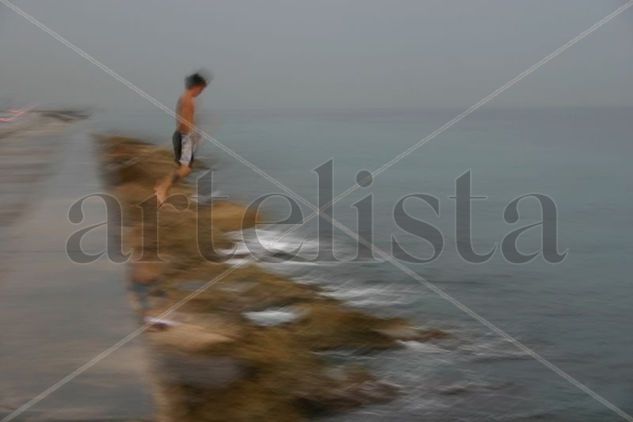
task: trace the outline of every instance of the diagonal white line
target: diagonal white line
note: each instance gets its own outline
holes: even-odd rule
[[[512,344],[520,350],[528,355],[595,400],[628,422],[633,422],[633,416],[627,413],[611,402],[542,356],[502,329],[498,327],[463,303],[454,298],[434,284],[424,278],[386,253],[374,247],[374,250],[384,259],[408,275],[416,281],[453,305],[492,331]]]
[[[372,177],[376,177],[424,145],[437,137],[464,119],[543,66],[563,53],[613,19],[622,13],[633,5],[633,0],[630,0],[555,50],[483,98],[441,126],[419,141],[409,147],[404,151],[393,158],[378,168],[371,172]],[[355,184],[336,196],[332,201],[321,208],[321,209],[330,207],[351,194],[360,188],[359,184]],[[310,214],[304,221],[302,225],[316,217],[316,214]],[[290,234],[293,230],[285,234]]]
[[[153,105],[175,119],[180,119],[179,115],[161,102],[119,74],[115,71],[92,56],[85,51],[42,23],[34,17],[13,4],[8,0],[0,0],[1,3],[9,8],[65,46],[103,71]],[[313,208],[313,204],[251,162],[198,127],[192,129],[203,138],[211,143],[276,186],[308,207]]]
[[[373,177],[377,176],[403,159],[419,148],[444,132],[513,86],[549,62],[562,54],[567,50],[628,9],[633,5],[633,0],[630,0],[558,48],[501,86],[437,129],[427,136],[405,150],[371,173]]]
[[[372,244],[344,225],[324,214],[325,217],[344,233],[356,241],[377,253],[378,256],[406,274],[420,284],[433,292],[488,328],[549,369],[606,407],[625,420],[633,422],[633,417],[605,398],[600,395],[554,364],[479,314],[466,305],[450,295],[436,285],[432,283],[399,261],[390,254]]]
[[[131,332],[120,340],[100,353],[96,355],[85,363],[25,403],[3,418],[0,422],[8,422],[13,420],[64,386],[80,375],[94,366],[133,340],[153,325],[151,323],[147,323]],[[224,278],[241,266],[240,265],[229,268],[207,282],[202,286],[180,300],[158,316],[159,319],[168,317],[188,302],[202,293],[212,285]]]
[[[346,226],[325,214],[325,218],[346,234],[365,246],[370,247],[387,261],[435,293],[518,347],[536,360],[627,421],[633,422],[633,417],[622,410],[559,368],[477,313],[389,255],[360,237]],[[36,19],[12,4],[7,0],[0,0],[5,5],[95,65],[168,114],[177,118],[176,114],[157,100],[134,85],[55,32],[48,28]],[[233,157],[258,173],[307,206],[318,214],[320,210],[304,198],[297,194],[241,156],[200,130],[196,130],[200,135],[209,140]],[[633,5],[633,0],[631,0],[566,44],[566,49],[570,47]],[[546,61],[537,67],[533,71],[564,51],[563,49],[551,58],[551,54],[546,57]],[[513,85],[526,76],[527,74],[508,85],[504,90]],[[482,104],[478,108],[504,91],[501,91]],[[474,111],[474,110],[457,120],[454,124]],[[62,386],[61,385],[49,393],[50,394]],[[0,422],[4,422],[11,419],[4,419]],[[71,377],[66,383],[75,378]],[[42,400],[45,396],[38,400]]]

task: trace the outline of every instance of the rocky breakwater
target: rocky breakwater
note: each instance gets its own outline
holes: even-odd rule
[[[361,353],[378,353],[382,350],[401,346],[400,340],[431,340],[444,337],[444,332],[418,329],[405,320],[397,318],[380,318],[347,306],[344,302],[325,296],[318,287],[301,284],[267,271],[256,265],[233,267],[208,251],[231,248],[232,232],[257,225],[258,217],[239,204],[217,200],[205,205],[183,201],[179,207],[178,198],[190,198],[194,190],[187,183],[180,183],[173,189],[174,203],[152,209],[153,185],[174,166],[171,151],[136,140],[120,137],[98,138],[103,177],[110,192],[121,203],[124,246],[134,253],[129,262],[132,298],[148,328],[146,333],[158,385],[161,421],[250,421],[254,420],[301,421],[317,415],[344,411],[360,406],[393,399],[399,392],[397,386],[383,382],[361,366],[329,362],[320,351],[340,349]]]

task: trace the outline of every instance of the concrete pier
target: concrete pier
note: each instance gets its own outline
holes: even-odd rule
[[[126,296],[124,265],[111,262],[105,256],[90,264],[79,264],[72,261],[66,252],[66,242],[71,233],[106,220],[106,210],[99,198],[86,201],[83,208],[85,220],[79,224],[70,223],[67,215],[71,205],[83,196],[103,190],[98,174],[93,140],[88,134],[89,122],[80,122],[60,133],[19,138],[8,136],[0,139],[0,172],[2,201],[0,208],[0,420],[136,329],[138,325]],[[126,420],[152,420],[154,408],[145,353],[141,339],[137,338],[58,389],[14,419],[19,421]],[[103,227],[87,236],[81,248],[94,253],[105,250],[106,233]]]

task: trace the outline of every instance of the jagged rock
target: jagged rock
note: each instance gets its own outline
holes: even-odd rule
[[[329,413],[341,411],[371,403],[376,403],[389,401],[396,397],[398,390],[397,386],[377,380],[367,372],[359,368],[342,369],[333,377],[331,371],[327,371],[331,376],[304,386],[297,392],[297,396],[300,401],[311,413]]]
[[[246,365],[236,359],[225,356],[208,356],[197,354],[186,354],[170,351],[160,351],[156,359],[156,363],[158,375],[162,382],[172,385],[182,385],[199,388],[226,389],[232,384],[245,377],[248,372]]]
[[[232,338],[222,334],[211,332],[202,327],[190,324],[176,323],[171,325],[164,330],[150,332],[149,335],[153,343],[161,347],[166,347],[189,353],[198,353],[210,350],[217,346],[217,345],[234,341]]]

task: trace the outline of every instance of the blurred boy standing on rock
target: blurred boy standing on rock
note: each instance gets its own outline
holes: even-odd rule
[[[161,182],[156,185],[155,192],[159,206],[167,199],[170,190],[174,183],[190,174],[195,152],[201,139],[195,129],[195,118],[196,108],[195,99],[202,93],[212,78],[203,76],[201,73],[195,73],[185,78],[185,91],[179,98],[176,111],[177,115],[177,128],[172,137],[175,159],[179,167],[174,171]]]

